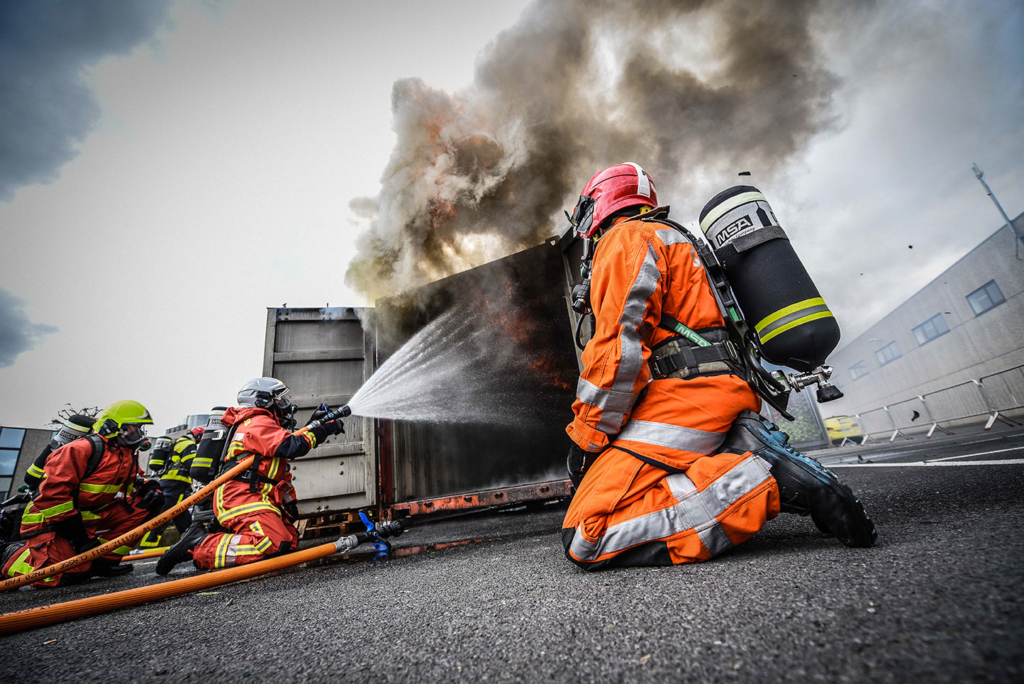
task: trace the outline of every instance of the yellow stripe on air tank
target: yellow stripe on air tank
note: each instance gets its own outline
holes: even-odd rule
[[[706,233],[710,225],[727,212],[743,204],[758,201],[767,201],[761,192],[747,192],[735,196],[728,199],[721,204],[717,206],[701,220],[700,225],[702,232]]]
[[[761,343],[764,344],[778,335],[800,325],[816,320],[833,316],[832,311],[825,311],[812,314],[808,316],[798,319],[778,328],[767,335],[761,338]]]
[[[783,317],[807,308],[826,305],[822,297],[817,297],[792,304],[771,314],[763,319],[755,325],[755,330],[759,333],[766,327],[777,320]]]

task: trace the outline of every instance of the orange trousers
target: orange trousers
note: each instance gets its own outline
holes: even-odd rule
[[[45,532],[26,540],[22,546],[4,553],[8,558],[2,569],[3,578],[9,578],[30,573],[41,568],[61,562],[77,555],[70,542],[53,532]],[[120,536],[143,524],[149,516],[148,511],[141,508],[132,508],[121,500],[116,500],[97,511],[83,511],[84,525],[88,533],[104,543]],[[63,579],[67,576],[68,583],[89,573],[92,563],[86,562],[67,572],[56,574],[33,583],[32,586],[49,588],[61,585]],[[132,547],[123,546],[102,557],[111,560],[120,560],[131,551]],[[23,526],[23,531],[29,526]]]
[[[655,381],[615,440],[588,469],[563,521],[562,540],[568,559],[589,571],[611,566],[673,565],[707,560],[749,539],[779,513],[779,492],[767,462],[752,454],[715,453],[741,410],[757,410],[761,403],[752,390],[729,377],[696,378],[681,390],[675,381]]]
[[[298,532],[294,525],[284,519],[280,504],[279,492],[282,486],[290,488],[291,484],[281,483],[271,491],[251,492],[249,483],[233,480],[221,486],[214,494],[214,512],[219,524],[228,529],[228,533],[209,534],[193,552],[193,559],[197,568],[206,570],[241,565],[258,561],[278,553],[295,549],[298,542]],[[264,490],[272,489],[265,485]]]

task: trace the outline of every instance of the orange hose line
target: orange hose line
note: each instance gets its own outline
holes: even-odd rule
[[[329,556],[346,547],[340,540],[258,562],[138,588],[33,608],[0,615],[0,635],[5,635],[111,611],[209,588],[252,577]]]
[[[133,546],[146,533],[166,523],[195,504],[211,495],[220,485],[239,475],[251,466],[255,456],[249,456],[194,494],[142,525],[119,537],[71,558],[24,575],[20,575],[0,582],[0,591],[5,591],[19,587],[71,569],[85,562],[93,560],[109,553],[122,546]]]
[[[161,556],[166,552],[169,547],[163,547],[155,549],[138,554],[131,554],[124,557],[121,561],[135,561],[150,558]]]

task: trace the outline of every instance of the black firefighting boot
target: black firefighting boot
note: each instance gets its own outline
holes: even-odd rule
[[[833,472],[823,467],[818,461],[796,451],[788,445],[789,437],[765,417],[750,411],[743,411],[736,420],[719,451],[738,453],[751,452],[768,462],[771,473],[779,487],[781,512],[809,516],[820,530],[834,536],[848,547],[867,547],[873,545],[877,537],[874,524],[848,486],[842,484]]]
[[[156,566],[156,573],[161,576],[166,575],[178,564],[192,559],[192,552],[208,535],[206,527],[200,522],[195,522],[182,535],[180,540],[169,548],[161,557]]]
[[[119,577],[134,571],[134,566],[129,563],[123,563],[119,560],[113,560],[101,557],[92,561],[90,572],[90,576],[107,577]]]

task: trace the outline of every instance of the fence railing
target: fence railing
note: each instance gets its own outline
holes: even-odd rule
[[[876,440],[874,435],[889,434],[890,444],[898,437],[913,439],[904,432],[911,427],[930,424],[926,437],[930,438],[936,430],[949,434],[954,433],[940,424],[984,416],[989,416],[984,429],[989,430],[998,421],[1011,425],[1021,425],[1001,414],[1010,410],[1024,408],[1024,365],[1022,365],[905,400],[855,415],[864,435],[860,445]],[[845,437],[840,446],[851,440]]]

